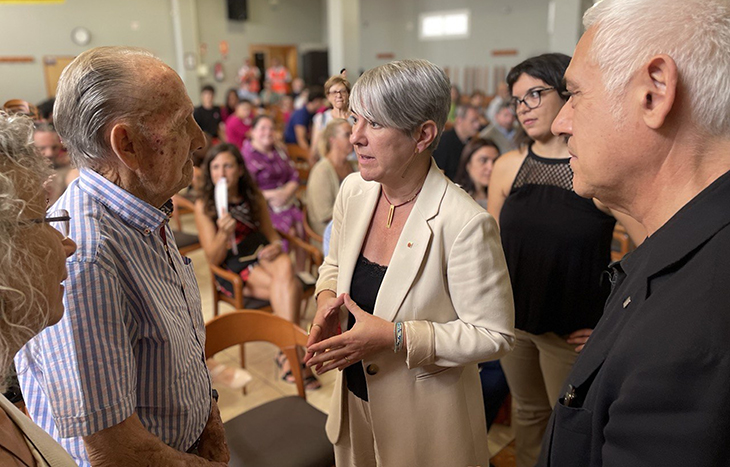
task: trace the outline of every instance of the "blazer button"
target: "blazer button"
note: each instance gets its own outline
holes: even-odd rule
[[[379,368],[378,366],[374,364],[371,364],[367,366],[366,370],[367,374],[372,376],[377,374],[379,370]]]

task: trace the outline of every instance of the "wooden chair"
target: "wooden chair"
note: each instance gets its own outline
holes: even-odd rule
[[[613,236],[611,250],[611,261],[620,261],[624,256],[635,248],[626,230],[622,225],[617,223],[613,232]]]
[[[306,185],[311,168],[309,153],[296,144],[290,144],[292,143],[286,145],[286,149],[289,156],[298,172],[299,176],[300,185]]]
[[[177,230],[173,230],[173,234],[179,251],[181,255],[185,256],[191,252],[201,248],[198,236],[196,235]]]
[[[194,213],[194,207],[195,199],[191,195],[189,189],[187,192],[174,194],[172,198],[174,209],[173,207],[172,220],[176,226],[178,231],[182,231],[181,217],[182,215]]]
[[[38,110],[36,106],[26,101],[19,99],[11,99],[4,103],[2,108],[9,113],[17,113],[29,116],[31,118],[34,120],[39,120],[39,114]]]
[[[321,245],[323,242],[323,237],[315,232],[311,227],[308,222],[307,212],[307,208],[306,204],[303,204],[302,213],[303,211],[303,226],[306,234],[308,238],[317,242]]]
[[[295,379],[298,395],[279,398],[250,410],[226,422],[224,427],[231,455],[230,466],[261,467],[334,467],[334,454],[332,445],[326,437],[325,426],[327,416],[307,402],[299,356],[297,348],[307,344],[307,335],[303,329],[279,317],[255,310],[238,310],[215,318],[206,325],[207,335],[205,353],[206,359],[229,347],[255,341],[269,342],[280,348],[292,364],[292,373]]]
[[[213,306],[214,316],[219,316],[219,302],[222,301],[232,305],[235,309],[252,308],[271,311],[270,302],[247,297],[243,293],[244,284],[241,277],[237,274],[215,265],[210,264],[213,294]],[[312,279],[300,273],[307,273],[312,276],[316,275],[317,270],[323,261],[323,254],[315,247],[295,236],[279,231],[279,235],[294,248],[304,252],[306,259],[305,271],[300,271],[299,277],[304,285],[303,306],[306,306],[306,302],[313,294],[315,286],[309,284]],[[233,297],[229,297],[221,291],[217,279],[219,278],[232,283]]]

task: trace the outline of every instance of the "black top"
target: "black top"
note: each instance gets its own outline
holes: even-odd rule
[[[730,286],[730,175],[729,171],[688,203],[638,248],[613,267],[614,288],[607,302],[604,314],[565,382],[575,388],[573,402],[568,404],[564,398],[556,406],[546,432],[539,466],[678,466],[709,467],[730,465]]]
[[[374,309],[378,293],[388,267],[371,262],[360,253],[353,274],[350,293],[351,299],[361,307],[366,312],[372,314]],[[362,363],[362,360],[344,369],[346,383],[349,390],[355,395],[363,400],[368,401],[367,385]],[[348,331],[355,325],[355,317],[350,313],[348,313]]]
[[[220,109],[219,107],[215,106],[211,109],[206,109],[201,106],[195,108],[194,113],[194,119],[201,129],[211,137],[217,137],[219,125],[222,120]]]
[[[572,172],[568,159],[547,159],[534,154],[530,148],[500,213],[501,236],[514,294],[515,308],[515,327],[534,334],[549,332],[565,335],[582,328],[593,328],[600,318],[610,288],[604,274],[610,262],[610,249],[615,219],[599,210],[592,200],[580,197],[572,189]]]
[[[437,165],[449,179],[454,180],[457,171],[460,158],[465,145],[458,137],[455,130],[451,129],[443,133],[440,141],[436,149],[434,150],[433,155]]]

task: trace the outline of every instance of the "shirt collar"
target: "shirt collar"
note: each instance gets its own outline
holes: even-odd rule
[[[632,271],[644,269],[647,276],[651,276],[680,261],[730,223],[730,170],[720,177],[691,200],[683,207],[635,251],[628,255],[621,265],[624,271],[630,275]]]
[[[116,185],[93,170],[81,168],[79,179],[79,187],[90,196],[116,214],[125,222],[143,233],[147,235],[157,230],[167,222],[172,213],[172,200],[168,200],[161,208],[156,208]]]

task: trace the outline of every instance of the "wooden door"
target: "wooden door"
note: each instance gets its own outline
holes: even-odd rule
[[[43,62],[45,80],[46,84],[47,96],[50,98],[55,97],[58,81],[63,70],[66,66],[72,62],[75,58],[74,56],[45,56]]]
[[[271,66],[271,63],[274,58],[278,58],[283,65],[288,69],[293,79],[298,76],[298,59],[296,46],[290,45],[277,45],[255,44],[250,46],[250,57],[253,63],[260,63],[261,57],[263,57],[263,64],[264,70]]]

